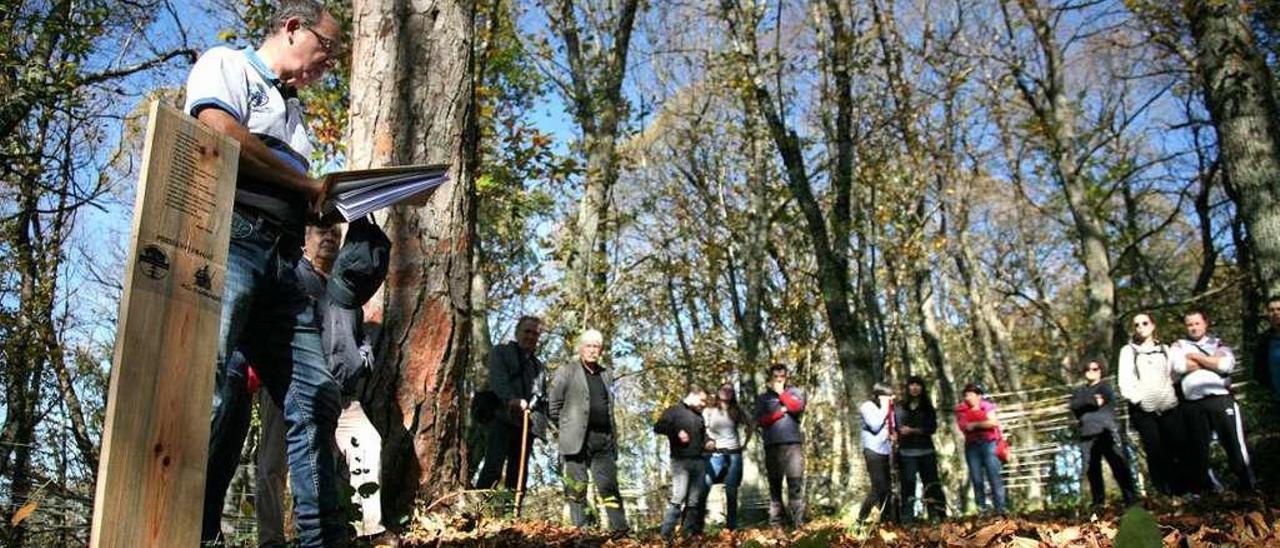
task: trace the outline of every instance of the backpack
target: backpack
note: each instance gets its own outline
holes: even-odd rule
[[[470,409],[471,416],[474,422],[478,424],[487,424],[495,419],[497,413],[502,403],[496,393],[491,390],[483,390],[475,393],[472,399]]]

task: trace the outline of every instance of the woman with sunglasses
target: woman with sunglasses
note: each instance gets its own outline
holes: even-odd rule
[[[1105,499],[1104,485],[1100,463],[1105,459],[1121,489],[1126,506],[1136,501],[1134,482],[1126,461],[1122,456],[1121,439],[1115,413],[1115,395],[1109,383],[1103,380],[1105,365],[1101,360],[1088,361],[1084,369],[1086,383],[1073,391],[1069,407],[1080,423],[1081,447],[1086,475],[1090,486],[1093,507],[1098,508],[1103,506]]]
[[[1132,319],[1133,334],[1130,342],[1121,348],[1117,366],[1118,386],[1121,396],[1128,401],[1130,422],[1138,432],[1146,458],[1152,485],[1163,495],[1179,495],[1185,490],[1179,480],[1180,452],[1185,446],[1187,439],[1174,382],[1173,372],[1166,345],[1160,343],[1156,336],[1156,325],[1150,314],[1138,313]]]

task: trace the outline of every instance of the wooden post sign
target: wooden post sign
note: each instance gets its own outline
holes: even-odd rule
[[[141,174],[134,210],[132,240],[117,330],[95,500],[90,545],[96,547],[193,547],[199,545],[216,354],[239,144],[177,110],[157,103],[152,103]]]

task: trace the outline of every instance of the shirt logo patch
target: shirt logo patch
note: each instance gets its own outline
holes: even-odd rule
[[[263,111],[268,103],[269,99],[265,87],[258,85],[250,92],[249,99],[249,105],[252,111]]]

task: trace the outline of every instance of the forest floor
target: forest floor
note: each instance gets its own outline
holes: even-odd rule
[[[1075,509],[1045,510],[1009,516],[975,516],[931,524],[858,526],[832,519],[818,519],[794,531],[759,528],[736,531],[714,530],[705,535],[677,540],[672,546],[705,547],[759,547],[792,546],[800,548],[831,546],[956,547],[1152,547],[1280,546],[1280,506],[1255,500],[1211,497],[1182,505],[1163,500],[1146,502],[1147,511],[1111,508],[1095,515]],[[430,528],[419,526],[401,537],[400,547],[478,546],[483,547],[629,547],[669,545],[653,530],[646,530],[616,537],[594,528],[580,529],[539,521],[481,520],[461,515]]]

